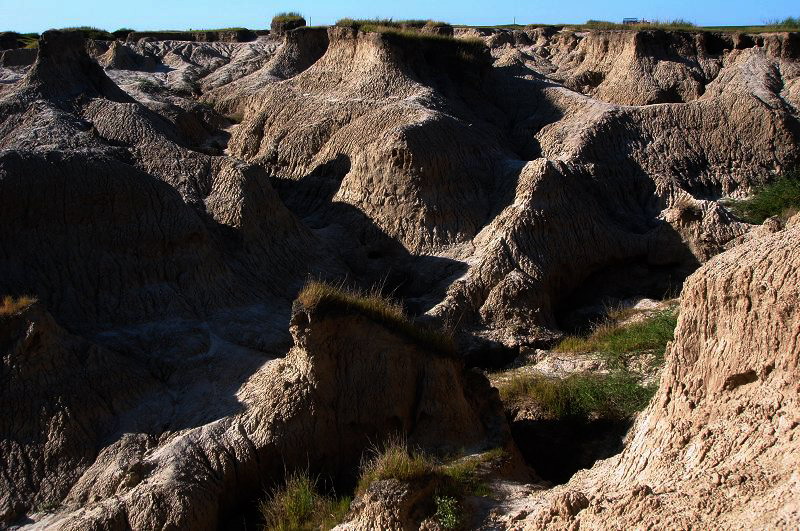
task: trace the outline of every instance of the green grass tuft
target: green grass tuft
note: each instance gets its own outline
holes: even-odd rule
[[[259,510],[265,523],[264,529],[270,531],[288,531],[330,529],[343,521],[350,507],[351,498],[347,497],[338,499],[320,494],[317,488],[317,482],[311,479],[307,474],[295,473],[290,476],[283,487],[276,490],[259,504]]]
[[[782,20],[775,20],[766,22],[767,27],[782,30],[800,30],[800,17],[788,17]]]
[[[768,218],[776,215],[786,220],[800,210],[800,171],[794,170],[779,177],[772,182],[756,189],[752,197],[744,200],[734,201],[729,204],[730,208],[745,221],[755,224],[761,224]]]
[[[323,282],[311,281],[302,289],[297,298],[298,302],[305,308],[309,310],[325,311],[334,310],[359,313],[385,326],[389,329],[404,336],[424,348],[442,356],[451,357],[456,355],[455,342],[451,336],[443,332],[414,323],[405,313],[401,304],[381,295],[375,290],[369,293],[339,288]]]
[[[617,312],[616,316],[607,322],[600,325],[589,335],[585,337],[577,336],[569,336],[563,339],[553,350],[560,352],[584,353],[597,352],[604,357],[611,367],[618,368],[624,368],[632,357],[645,351],[655,353],[657,362],[662,361],[668,342],[673,339],[674,330],[677,323],[677,308],[671,308],[659,312],[641,321],[630,324],[620,324],[619,320],[628,316],[629,312]]]
[[[641,386],[636,376],[625,371],[617,371],[609,374],[575,374],[563,379],[546,377],[541,375],[520,375],[503,384],[499,389],[503,402],[513,402],[524,398],[532,400],[541,407],[547,416],[554,419],[569,418],[585,418],[624,419],[630,417],[645,407],[655,392],[656,386]]]

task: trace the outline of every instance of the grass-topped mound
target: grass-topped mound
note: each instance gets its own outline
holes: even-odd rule
[[[453,73],[472,71],[491,65],[491,57],[483,41],[477,38],[469,39],[452,38],[452,27],[444,22],[428,20],[355,19],[345,18],[337,21],[336,26],[350,28],[363,32],[383,34],[387,41],[410,53],[420,53],[428,63],[437,70]]]
[[[302,289],[297,298],[297,302],[308,311],[325,312],[354,312],[362,315],[409,339],[420,346],[435,353],[449,357],[456,356],[455,342],[451,336],[441,331],[426,327],[412,321],[405,312],[400,303],[382,295],[376,290],[366,292],[334,286],[320,281],[311,281]]]
[[[271,31],[276,34],[281,34],[297,28],[306,26],[306,21],[300,13],[294,12],[283,12],[274,16],[271,22]]]
[[[382,449],[374,449],[371,455],[362,464],[360,476],[356,490],[356,495],[362,495],[377,481],[393,479],[404,482],[429,481],[434,485],[432,505],[435,509],[435,518],[444,529],[458,529],[466,520],[464,501],[465,496],[488,496],[492,493],[486,481],[493,467],[500,465],[507,460],[508,454],[500,447],[476,455],[455,457],[447,459],[438,459],[411,449],[404,440],[394,439],[387,442]]]
[[[440,21],[415,19],[404,20],[382,19],[359,19],[343,18],[336,21],[336,26],[343,27],[347,27],[365,32],[372,32],[403,31],[417,31],[428,28],[443,27],[449,26],[448,23]]]
[[[59,28],[59,31],[68,32],[74,32],[81,33],[85,39],[100,40],[114,40],[117,38],[113,34],[103,29],[89,26],[82,26],[78,27]]]
[[[756,189],[753,195],[748,199],[731,202],[729,205],[734,212],[745,221],[755,224],[763,223],[768,217],[777,216],[785,220],[800,211],[800,172],[796,169],[777,178],[770,183]]]

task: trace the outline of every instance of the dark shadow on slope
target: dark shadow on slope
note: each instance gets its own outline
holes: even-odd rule
[[[606,419],[592,420],[567,418],[556,420],[509,420],[512,435],[527,464],[533,468],[541,478],[556,484],[566,483],[577,471],[591,467],[596,460],[608,458],[622,451],[624,437],[633,422],[629,420],[610,420]]]
[[[360,210],[346,203],[333,201],[343,179],[352,167],[348,156],[342,154],[321,165],[302,179],[273,178],[272,183],[284,204],[308,226],[349,268],[353,275],[350,281],[366,289],[378,287],[384,294],[403,301],[409,314],[415,316],[423,313],[444,296],[443,281],[463,274],[468,266],[462,262],[440,257],[410,254],[398,241],[387,234]]]
[[[699,264],[695,262],[692,267],[679,263],[667,265],[655,265],[647,263],[646,256],[641,258],[619,263],[611,263],[595,271],[575,288],[570,294],[560,300],[555,310],[555,316],[560,329],[568,334],[579,334],[588,332],[605,317],[608,311],[622,300],[638,298],[647,298],[659,300],[674,298],[679,294],[684,281]]]

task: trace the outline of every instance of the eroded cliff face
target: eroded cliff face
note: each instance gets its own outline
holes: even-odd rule
[[[688,278],[682,294],[678,326],[657,393],[628,436],[624,452],[575,475],[569,482],[542,495],[508,501],[506,524],[515,529],[570,528],[576,526],[623,528],[639,527],[792,528],[800,518],[800,492],[798,488],[800,405],[798,401],[798,363],[800,359],[800,324],[797,313],[800,226],[795,226],[737,247],[714,258]]]
[[[361,316],[291,312],[292,301],[308,275],[384,287],[421,319],[450,327],[466,348],[535,346],[559,337],[563,315],[583,306],[634,295],[662,296],[703,263],[685,290],[682,321],[659,398],[642,418],[627,452],[529,506],[531,525],[572,525],[581,507],[608,507],[622,525],[639,523],[609,491],[614,477],[626,503],[655,509],[640,522],[669,524],[687,499],[667,488],[701,494],[705,470],[719,471],[717,487],[764,494],[764,502],[714,500],[685,518],[708,525],[717,511],[731,524],[750,507],[755,526],[795,521],[789,471],[797,405],[789,399],[797,357],[797,325],[789,309],[796,228],[770,236],[735,218],[718,199],[745,193],[762,179],[797,161],[800,76],[796,34],[730,37],[656,32],[477,32],[489,49],[461,56],[432,45],[340,28],[308,28],[246,43],[143,40],[102,46],[57,32],[45,33],[34,65],[2,55],[0,81],[0,295],[34,294],[42,302],[27,313],[3,318],[3,400],[14,412],[3,428],[2,523],[27,514],[56,529],[213,527],[292,467],[308,465],[347,481],[370,438],[400,431],[432,451],[503,444],[507,433],[486,380]],[[634,478],[652,478],[651,491],[634,488]],[[53,412],[53,419],[28,420],[32,410]],[[577,518],[602,523],[592,508]],[[738,477],[731,472],[741,462],[752,468]],[[744,432],[728,429],[747,416]],[[762,295],[747,277],[768,286]],[[59,504],[54,516],[36,512]],[[781,463],[770,476],[769,458]],[[784,503],[774,520],[764,516]]]
[[[237,518],[244,506],[280,480],[287,471],[306,469],[352,486],[364,449],[389,437],[403,436],[414,446],[439,455],[513,446],[497,392],[480,373],[467,371],[460,360],[423,349],[411,339],[391,331],[361,314],[337,310],[325,312],[297,307],[290,323],[295,345],[285,358],[259,366],[235,392],[236,408],[217,409],[217,421],[189,423],[188,410],[174,420],[185,424],[158,426],[167,419],[159,409],[169,404],[168,382],[157,382],[139,362],[82,342],[62,331],[47,314],[36,308],[2,320],[4,352],[2,403],[8,406],[3,431],[3,519],[57,505],[59,510],[41,523],[52,529],[106,529],[110,527],[149,529],[171,526],[184,529],[214,529]],[[52,410],[52,419],[37,413]]]

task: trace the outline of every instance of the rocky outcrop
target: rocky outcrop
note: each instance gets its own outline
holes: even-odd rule
[[[668,508],[685,500],[659,484],[701,493],[702,469],[719,471],[719,485],[734,484],[732,455],[753,467],[743,484],[761,494],[774,479],[774,500],[790,502],[782,469],[772,476],[763,460],[777,455],[786,421],[770,417],[771,435],[746,422],[742,455],[711,419],[736,419],[738,405],[754,420],[782,411],[792,424],[786,360],[777,356],[770,372],[747,353],[784,352],[758,333],[754,313],[727,306],[739,288],[753,290],[749,304],[773,317],[758,323],[790,343],[791,314],[770,314],[791,298],[792,229],[771,237],[772,223],[754,231],[727,211],[719,198],[746,194],[754,185],[797,160],[799,103],[796,34],[715,39],[687,34],[468,30],[488,45],[421,35],[415,38],[337,28],[305,28],[247,43],[139,40],[87,47],[77,34],[47,32],[34,65],[0,68],[0,294],[30,294],[42,300],[41,309],[9,319],[2,378],[14,411],[0,440],[15,461],[2,475],[4,523],[25,513],[41,524],[65,529],[182,527],[203,529],[223,523],[291,469],[309,467],[348,485],[366,442],[398,431],[432,452],[501,444],[507,430],[484,378],[357,313],[320,314],[306,307],[291,313],[291,302],[308,276],[348,280],[396,294],[419,319],[449,325],[464,346],[492,354],[554,340],[572,310],[615,298],[671,293],[703,262],[707,290],[692,276],[667,388],[641,421],[632,447],[595,481],[600,490],[617,478],[625,500],[653,498],[631,482],[636,470]],[[580,474],[570,486],[532,503],[530,523],[559,526],[605,505],[620,522],[630,523],[612,498],[581,483]],[[713,511],[734,515],[742,506],[716,499],[687,521],[709,524]],[[741,278],[750,256],[763,257],[748,270],[769,288],[760,295]],[[30,404],[56,419],[29,420],[32,409],[12,404],[31,388]],[[715,324],[699,312],[704,303],[718,309]],[[50,387],[51,368],[67,383]],[[789,279],[776,285],[764,267]],[[649,443],[675,449],[658,456]],[[102,370],[108,372],[108,384],[94,384]],[[26,366],[29,354],[46,364]],[[764,385],[758,398],[743,392]],[[653,524],[667,524],[671,508]],[[619,85],[634,72],[638,83]],[[55,514],[34,513],[60,504]]]
[[[346,483],[352,481],[365,449],[377,441],[400,434],[417,447],[447,455],[463,450],[476,451],[512,444],[497,393],[479,373],[466,372],[460,361],[421,348],[411,339],[390,330],[359,313],[315,310],[297,307],[290,324],[295,345],[285,359],[273,361],[254,373],[236,394],[243,405],[241,412],[200,427],[164,432],[157,438],[129,434],[104,449],[90,467],[91,455],[78,466],[57,454],[51,460],[70,473],[59,478],[60,485],[72,487],[56,515],[50,516],[47,525],[54,529],[103,529],[117,524],[139,530],[162,526],[197,529],[214,529],[236,515],[241,502],[261,495],[263,486],[278,482],[285,472],[297,469],[310,470]],[[119,405],[125,397],[110,379],[107,390],[95,389]],[[69,445],[77,445],[75,437],[53,425],[53,433]],[[62,379],[78,395],[86,382]],[[20,371],[21,359],[10,358],[9,368]],[[12,391],[17,383],[15,372],[8,373]],[[128,385],[123,388],[131,391],[142,386]],[[19,491],[26,491],[23,485],[15,485]]]
[[[796,226],[737,247],[714,258],[688,279],[682,294],[679,321],[658,392],[633,428],[623,453],[573,477],[570,482],[542,495],[509,503],[509,520],[522,511],[524,519],[511,528],[632,527],[792,528],[800,521],[800,498],[797,487],[798,449],[798,363],[800,359],[800,322],[794,308],[798,301],[799,230]],[[580,498],[580,504],[566,502]]]
[[[5,67],[9,67],[30,66],[35,62],[38,52],[36,49],[26,49],[15,49],[0,51],[0,66]]]
[[[429,315],[490,332],[490,338],[511,346],[550,339],[557,326],[555,314],[587,283],[624,263],[634,278],[647,277],[628,286],[641,295],[660,296],[681,283],[685,275],[749,229],[713,201],[723,195],[742,194],[762,176],[796,159],[796,113],[768,72],[785,71],[790,85],[794,69],[778,67],[786,59],[767,46],[726,51],[700,39],[696,53],[728,57],[700,97],[689,103],[632,107],[601,103],[544,80],[535,62],[506,64],[501,59],[481,77],[466,79],[457,71],[473,67],[452,61],[450,69],[435,68],[435,54],[414,55],[422,49],[379,34],[364,34],[345,28],[330,28],[327,52],[315,63],[283,84],[264,78],[248,86],[247,96],[207,98],[227,111],[241,111],[245,119],[228,144],[231,154],[267,168],[269,172],[297,185],[279,185],[288,206],[302,216],[311,216],[309,197],[329,197],[332,202],[349,205],[379,230],[366,243],[376,248],[384,235],[401,243],[410,254],[431,253],[469,265],[467,274],[448,285],[448,294]],[[575,183],[570,195],[543,198],[541,174],[557,183]],[[581,199],[604,198],[579,212],[587,215],[582,223],[563,223],[571,206]],[[313,214],[315,225],[345,224],[339,208],[335,216],[315,207]],[[572,244],[585,239],[585,226],[607,223],[615,229],[599,228],[591,247]],[[758,122],[776,124],[755,141],[742,142]],[[672,36],[660,45],[678,55],[683,36]],[[531,239],[528,227],[535,224],[547,234],[548,243]],[[647,62],[634,52],[618,60],[642,66]],[[349,230],[363,233],[363,221],[354,221]],[[586,255],[556,252],[578,246]],[[364,132],[379,140],[364,147]],[[521,243],[511,227],[519,227],[526,236]],[[535,216],[527,197],[541,206]],[[520,51],[513,38],[504,48]],[[544,32],[534,42],[556,38]],[[452,175],[460,176],[454,189]]]
[[[136,52],[135,50],[119,41],[113,41],[106,52],[97,58],[98,61],[104,68],[108,69],[138,71],[142,70],[146,71],[155,69],[156,63],[152,57],[145,56]]]
[[[0,526],[24,513],[58,506],[85,469],[92,464],[101,448],[120,436],[120,426],[146,425],[148,416],[153,416],[155,404],[144,403],[143,396],[157,393],[160,384],[139,364],[121,355],[68,333],[38,304],[16,314],[0,317],[0,351],[2,358],[0,405],[5,413],[0,421],[0,453],[3,457],[0,478]]]
[[[45,33],[38,59],[18,91],[0,103],[5,110],[0,127],[0,145],[7,150],[0,154],[0,186],[9,203],[3,210],[3,247],[11,259],[3,262],[2,292],[38,294],[56,316],[69,324],[138,322],[166,317],[208,315],[205,301],[216,300],[215,308],[253,303],[279,294],[290,299],[303,280],[304,257],[314,238],[281,203],[261,170],[225,157],[212,157],[187,149],[178,129],[125,94],[86,56],[81,42],[63,41],[75,36]],[[41,189],[60,190],[60,199],[52,203],[30,199]],[[251,284],[256,270],[270,270],[274,278],[264,278],[245,290],[234,287]],[[20,266],[44,254],[57,258],[57,262],[41,262],[37,268]],[[67,282],[57,281],[66,263],[76,272]],[[288,286],[274,282],[283,270]],[[46,135],[30,124],[46,125]],[[113,280],[126,288],[117,290],[108,283]],[[249,303],[239,296],[249,291]],[[83,215],[94,221],[86,227]],[[118,235],[109,239],[109,230]],[[288,316],[288,300],[283,313]]]

